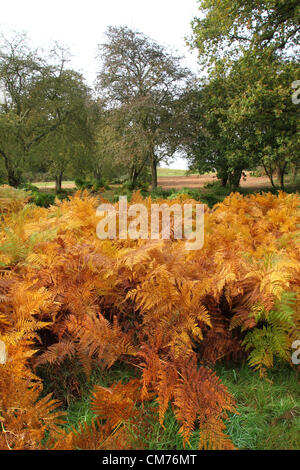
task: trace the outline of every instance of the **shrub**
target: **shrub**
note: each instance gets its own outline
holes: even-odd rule
[[[103,188],[108,191],[110,188],[108,184],[104,179],[100,180],[88,180],[76,179],[75,182],[76,188],[80,190],[84,190],[86,189],[90,190],[94,192],[98,192]]]
[[[38,192],[41,190],[36,186],[35,186],[30,183],[25,183],[20,187],[26,191]]]
[[[76,179],[75,180],[75,184],[77,189],[82,190],[88,189],[92,189],[93,185],[93,182],[88,180],[85,180],[78,178]]]
[[[31,195],[31,201],[36,205],[40,207],[44,207],[46,208],[54,204],[55,198],[56,197],[54,193],[50,193],[38,192],[33,191]]]

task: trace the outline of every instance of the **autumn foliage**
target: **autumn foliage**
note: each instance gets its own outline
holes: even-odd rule
[[[142,448],[142,442],[128,442],[128,427],[146,423],[144,404],[156,399],[158,419],[163,427],[166,409],[171,405],[180,426],[180,432],[187,447],[193,430],[199,429],[199,449],[233,449],[233,445],[226,435],[225,421],[229,413],[236,411],[234,400],[211,368],[217,361],[244,358],[262,374],[277,360],[291,362],[292,342],[299,338],[300,322],[300,293],[299,196],[282,193],[244,196],[234,193],[212,209],[205,209],[205,242],[202,250],[186,251],[184,240],[100,240],[96,236],[98,198],[87,193],[77,193],[68,201],[58,201],[47,210],[28,203],[26,195],[2,186],[0,190],[0,339],[7,347],[7,361],[0,365],[0,449],[109,449]],[[93,391],[92,404],[95,418],[91,425],[81,424],[79,429],[67,433],[62,425],[63,417],[56,400],[47,395],[40,399],[43,383],[37,372],[44,363],[59,366],[72,357],[78,359],[88,378],[94,367],[109,368],[118,361],[131,364],[140,375],[125,384],[118,382],[107,388],[96,386]],[[132,201],[151,205],[151,199],[142,200],[137,192]],[[181,199],[166,202],[170,204],[188,202]]]

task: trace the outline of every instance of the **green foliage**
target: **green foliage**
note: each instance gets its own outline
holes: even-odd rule
[[[222,186],[217,182],[212,182],[214,183],[209,183],[200,189],[185,188],[179,189],[165,189],[158,187],[155,191],[151,191],[150,194],[153,199],[160,198],[164,198],[170,200],[177,199],[181,195],[185,195],[190,197],[190,198],[208,205],[211,208],[216,204],[223,201],[230,193],[230,189]]]
[[[257,324],[261,325],[246,334],[243,344],[246,350],[250,351],[249,358],[249,364],[257,368],[264,366],[269,368],[273,365],[275,357],[283,361],[288,361],[290,356],[290,338],[293,331],[296,327],[294,320],[297,307],[297,293],[287,291],[282,294],[280,299],[277,299],[272,310],[266,312],[264,308],[255,308],[253,315]]]
[[[268,320],[271,325],[288,325],[292,327],[295,326],[293,319],[295,313],[297,298],[297,293],[293,292],[284,292],[282,295],[280,300],[277,300],[274,306],[269,315]]]
[[[94,184],[90,181],[87,181],[80,178],[76,178],[75,181],[76,188],[82,190],[87,189],[91,189],[93,185]]]
[[[296,59],[299,48],[299,9],[297,0],[278,2],[271,0],[254,2],[227,0],[216,2],[212,0],[199,0],[200,16],[192,21],[193,38],[190,43],[199,51],[199,60],[210,64],[207,75],[199,86],[187,90],[183,100],[189,115],[187,128],[188,136],[185,143],[191,168],[202,172],[214,170],[225,186],[227,182],[232,189],[238,187],[243,170],[251,170],[260,165],[269,178],[275,188],[274,175],[276,170],[278,177],[278,184],[284,190],[284,179],[291,165],[297,170],[299,163],[299,124],[298,109],[292,101],[292,83],[299,79],[299,67]],[[194,127],[194,138],[189,132]]]
[[[4,105],[0,105],[0,157],[4,165],[10,185],[17,187],[22,181],[24,171],[45,172],[51,171],[55,176],[61,177],[66,168],[72,166],[76,160],[87,152],[93,145],[93,138],[88,115],[89,93],[81,75],[73,70],[66,69],[67,55],[65,50],[57,45],[51,52],[51,60],[40,52],[31,50],[25,35],[16,34],[11,38],[2,38],[0,45],[0,81],[6,92],[8,97]]]
[[[244,0],[221,0],[217,2],[213,0],[198,0],[199,8],[199,18],[194,18],[192,22],[193,36],[191,43],[198,48],[200,56],[204,61],[216,59],[227,53],[231,55],[253,50],[259,52],[267,48],[271,50],[288,53],[299,45],[299,23],[300,17],[298,0],[277,1],[273,0],[258,0],[251,2]]]
[[[30,183],[25,183],[21,185],[20,188],[26,190],[24,191],[39,192],[39,188],[36,186]]]
[[[49,207],[49,206],[54,204],[55,198],[55,194],[38,192],[33,192],[32,195],[32,202],[36,205],[40,207]]]
[[[215,171],[224,186],[228,183],[231,189],[238,188],[244,170],[252,170],[257,166],[262,166],[274,187],[273,175],[276,170],[280,175],[279,185],[284,189],[284,177],[290,165],[296,165],[299,160],[299,141],[298,137],[299,127],[298,110],[291,98],[291,84],[298,78],[298,66],[295,60],[285,61],[277,57],[269,57],[266,52],[266,56],[243,56],[238,59],[219,62],[206,78],[193,89],[188,89],[182,97],[182,105],[187,109],[188,135],[183,144],[188,156],[190,167],[200,172]],[[183,128],[183,139],[186,133]]]
[[[250,366],[257,368],[266,367],[268,368],[273,366],[274,356],[282,360],[288,360],[290,355],[290,346],[287,332],[284,328],[268,325],[261,328],[256,328],[252,331],[248,332],[242,344],[245,346],[245,350],[247,351],[251,350],[248,359]]]
[[[51,192],[50,191],[44,192],[38,187],[30,183],[26,183],[22,185],[22,189],[29,193],[30,197],[30,202],[31,202],[40,207],[44,207],[46,208],[54,204],[56,196],[59,199],[66,199],[74,191],[70,190],[61,190],[57,193]]]
[[[226,365],[222,364],[216,367],[217,374],[221,377],[222,381],[229,389],[236,399],[238,414],[231,415],[227,423],[227,431],[237,448],[244,450],[297,450],[300,446],[300,437],[299,380],[291,368],[276,363],[272,369],[268,371],[266,377],[262,378],[248,366],[235,363],[230,363]]]
[[[151,198],[156,199],[160,198],[163,199],[167,199],[172,193],[173,195],[174,190],[170,189],[164,189],[160,186],[158,186],[158,187],[150,191]]]
[[[117,165],[124,164],[131,189],[137,189],[137,182],[146,169],[150,169],[152,177],[152,188],[157,187],[157,167],[160,162],[171,157],[181,144],[178,131],[180,124],[175,103],[179,95],[183,83],[190,75],[189,71],[181,66],[179,57],[173,56],[167,52],[164,48],[140,32],[123,27],[109,27],[106,33],[106,42],[99,46],[99,52],[102,59],[102,65],[98,78],[98,84],[105,102],[106,108],[98,129],[98,151],[105,160],[109,156]]]
[[[103,188],[108,191],[110,188],[108,184],[104,179],[98,180],[84,180],[80,178],[76,178],[75,181],[76,188],[80,190],[84,190],[87,189],[96,192]]]

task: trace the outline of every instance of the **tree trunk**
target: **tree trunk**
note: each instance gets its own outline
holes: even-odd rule
[[[263,162],[262,161],[262,165],[266,174],[269,178],[272,186],[274,188],[276,188],[276,186],[273,179],[273,174],[272,169],[267,169],[267,168]]]
[[[297,163],[294,163],[292,167],[292,177],[291,181],[294,186],[296,184],[297,176],[299,168]]]
[[[57,195],[60,191],[61,193],[62,187],[62,181],[63,173],[59,173],[61,174],[56,175],[55,182],[55,191]]]
[[[287,165],[287,163],[285,163],[282,168],[279,164],[277,167],[277,177],[279,180],[280,184],[280,188],[283,190],[285,189],[284,184],[284,178]]]
[[[95,169],[94,172],[94,178],[97,184],[102,184],[102,177],[101,170],[99,169]]]
[[[229,181],[230,187],[231,189],[238,188],[240,184],[240,180],[242,175],[242,171],[244,170],[238,169],[234,169],[234,170],[229,176]]]
[[[22,181],[21,176],[19,172],[15,172],[14,170],[10,169],[7,171],[8,175],[8,181],[9,185],[15,187],[16,189],[19,185],[20,187],[21,181]]]
[[[22,180],[22,175],[20,170],[18,169],[13,168],[9,159],[6,153],[2,150],[0,150],[0,155],[2,155],[7,174],[8,182],[10,186],[17,187],[21,184]]]
[[[280,171],[280,186],[283,191],[284,189],[284,179],[285,169],[284,169]]]
[[[228,179],[228,175],[224,176],[221,178],[221,185],[222,187],[226,187],[227,185]]]
[[[278,181],[281,182],[281,169],[279,165],[278,165],[276,169],[276,176]]]
[[[221,182],[222,187],[226,187],[228,182],[229,178],[228,170],[225,168],[219,168],[221,169],[217,170],[217,177]]]
[[[132,189],[136,189],[136,188],[138,173],[135,167],[133,167],[130,169],[129,176],[129,189],[134,190]]]
[[[156,159],[154,153],[152,153],[151,156],[150,165],[151,163],[151,182],[152,190],[155,190],[157,187],[157,164]]]

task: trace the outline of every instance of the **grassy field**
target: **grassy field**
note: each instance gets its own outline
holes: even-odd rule
[[[186,170],[162,168],[158,168],[158,186],[167,189],[173,188],[180,189],[185,187],[190,188],[202,188],[209,183],[215,183],[217,179],[216,175],[212,173],[202,174],[204,175],[196,174],[187,174]],[[258,188],[267,187],[271,187],[268,177],[264,176],[257,177],[252,175],[248,172],[246,178],[242,178],[240,183],[241,187]],[[55,188],[55,181],[49,182],[41,182],[33,183],[33,185],[43,190],[47,191]],[[75,189],[75,181],[62,181],[62,189]],[[112,187],[121,185],[109,185]]]
[[[55,182],[53,181],[49,182],[37,182],[31,183],[35,186],[41,189],[51,189],[55,188]],[[75,182],[73,181],[63,181],[62,183],[62,187],[64,188],[69,187],[75,187]]]
[[[185,176],[187,172],[186,170],[176,169],[163,168],[159,168],[158,167],[157,172],[159,178],[163,177],[180,176]]]
[[[162,168],[158,168],[157,171],[158,178],[177,176],[186,176],[187,171],[186,170],[176,169]],[[40,182],[34,183],[32,184],[36,186],[41,189],[46,188],[53,188],[55,187],[55,183],[56,182],[53,181],[49,182]],[[64,188],[69,187],[75,187],[75,182],[73,181],[63,181],[62,183],[62,187]]]
[[[238,414],[232,414],[227,422],[227,432],[236,447],[242,450],[295,450],[300,448],[300,393],[299,380],[294,371],[287,366],[278,366],[267,372],[267,377],[263,379],[247,365],[233,364],[216,366],[216,373],[236,399]],[[81,379],[81,399],[74,399],[71,394],[57,397],[68,402],[67,410],[67,428],[78,428],[78,423],[90,423],[93,417],[90,404],[90,392],[94,384],[108,387],[115,381],[121,380],[125,382],[136,375],[136,370],[126,367],[122,364],[116,364],[107,374],[97,370],[93,372],[89,387],[82,374]],[[163,428],[158,424],[156,402],[145,404],[147,431],[142,427],[134,431],[128,426],[128,433],[134,440],[134,435],[140,436],[145,448],[153,450],[179,450],[184,449],[182,439],[178,433],[179,425],[171,409],[167,411]],[[198,432],[195,429],[190,442],[192,451],[197,449]],[[62,393],[62,382],[60,377],[57,384],[57,389]],[[49,385],[49,390],[54,390],[53,383]],[[69,373],[65,371],[66,385]],[[47,374],[49,378],[49,369]]]

